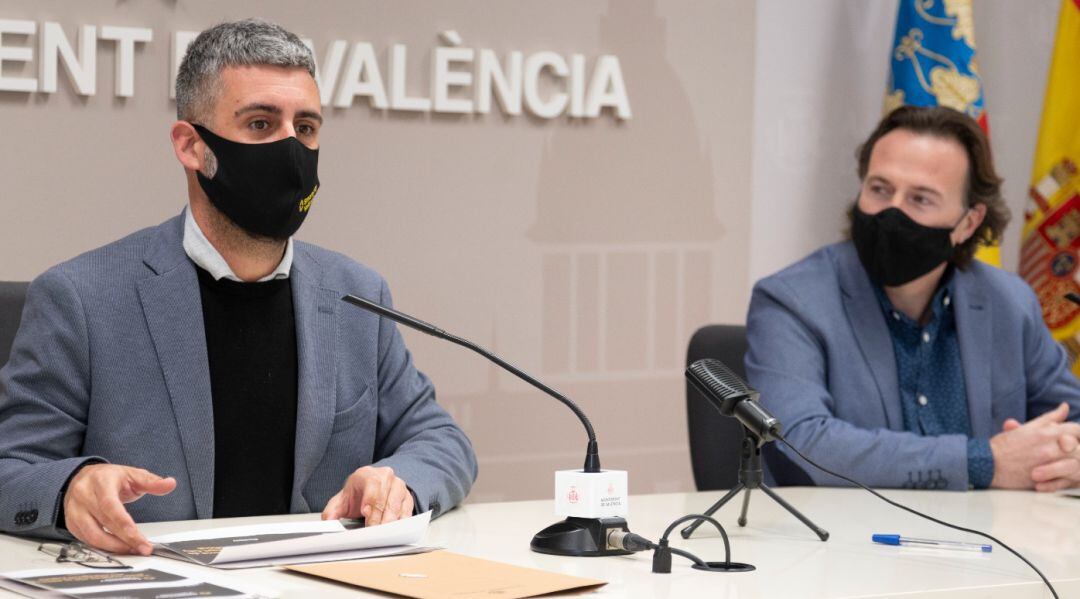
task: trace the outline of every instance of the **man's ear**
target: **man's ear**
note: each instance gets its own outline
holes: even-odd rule
[[[176,157],[183,167],[188,170],[198,171],[202,168],[205,151],[205,145],[192,125],[186,121],[175,121],[170,129],[170,137]]]
[[[955,245],[960,245],[969,239],[975,232],[982,223],[985,217],[987,205],[980,203],[969,209],[959,225],[953,233],[955,242]]]

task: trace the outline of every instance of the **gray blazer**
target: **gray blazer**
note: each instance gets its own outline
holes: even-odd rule
[[[9,362],[0,372],[0,530],[42,536],[64,536],[55,526],[62,488],[74,470],[90,458],[139,467],[178,480],[177,489],[163,497],[146,496],[126,506],[136,522],[209,518],[213,516],[214,446],[212,401],[203,317],[195,267],[182,249],[182,215],[51,268],[32,283]],[[320,511],[353,470],[369,464],[392,467],[417,496],[418,509],[441,513],[463,500],[476,477],[478,464],[468,438],[436,402],[432,384],[415,366],[394,323],[343,303],[340,296],[348,292],[390,305],[388,285],[377,273],[344,256],[297,241],[291,273],[296,322],[299,384],[291,512]]]
[[[896,362],[885,315],[851,242],[828,246],[755,285],[748,314],[748,353],[745,360],[749,382],[761,392],[761,401],[781,422],[788,440],[822,465],[874,487],[900,487],[930,480],[947,489],[968,489],[966,435],[921,436],[904,430]],[[1071,420],[1080,419],[1080,383],[1072,373],[1065,351],[1052,338],[1043,321],[1040,305],[1030,287],[1019,277],[975,261],[967,270],[956,270],[953,302],[973,438],[988,438],[999,432],[1007,417],[1025,421],[1069,401]],[[843,485],[841,480],[820,473],[779,445],[767,455],[769,467],[777,482]]]

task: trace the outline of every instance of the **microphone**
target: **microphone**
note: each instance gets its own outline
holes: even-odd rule
[[[687,369],[685,374],[687,379],[722,415],[735,418],[762,442],[775,440],[781,433],[781,423],[759,404],[759,393],[750,387],[739,377],[718,360],[706,358],[694,362]]]
[[[474,351],[564,404],[573,411],[585,428],[588,440],[584,469],[587,473],[600,473],[600,463],[596,438],[592,424],[584,413],[573,401],[492,353],[470,341],[456,336],[426,322],[396,310],[358,296],[346,295],[341,300],[357,306],[415,330],[446,340]]]
[[[1052,584],[1036,566],[1017,551],[997,538],[981,531],[952,524],[894,501],[856,480],[822,466],[807,456],[783,436],[779,421],[758,404],[759,393],[718,360],[705,358],[692,363],[686,370],[686,379],[725,416],[734,417],[761,440],[752,449],[746,445],[750,440],[745,438],[740,464],[739,483],[724,497],[705,512],[704,516],[710,516],[743,489],[747,491],[738,525],[745,527],[750,488],[759,488],[818,534],[822,541],[827,541],[829,535],[784,501],[760,480],[760,447],[765,441],[774,440],[783,444],[804,461],[824,473],[842,480],[866,491],[890,505],[940,525],[963,532],[978,535],[997,543],[1016,556],[1037,573],[1056,599],[1058,595]],[[681,531],[683,538],[688,538],[703,521],[699,520]],[[1064,295],[1067,299],[1080,305],[1080,295],[1071,292]],[[627,540],[615,535],[626,546]]]
[[[579,556],[624,555],[631,551],[611,544],[606,540],[613,530],[629,532],[624,516],[627,508],[627,480],[625,471],[601,470],[596,436],[590,420],[575,402],[489,351],[470,341],[447,332],[427,322],[364,298],[347,294],[341,300],[397,323],[466,348],[477,353],[567,406],[578,418],[585,429],[588,439],[583,471],[556,471],[556,511],[568,518],[541,531],[534,536],[531,547],[534,551],[559,555]]]

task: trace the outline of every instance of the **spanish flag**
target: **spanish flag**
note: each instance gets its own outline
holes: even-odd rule
[[[1063,298],[1067,292],[1080,293],[1078,254],[1080,247],[1080,179],[1077,175],[1077,166],[1080,162],[1080,0],[1063,0],[1061,8],[1044,103],[1041,123],[1034,161],[1021,245],[1020,272],[1037,293],[1042,306],[1044,320],[1057,340],[1065,346],[1073,363],[1073,372],[1080,374],[1077,359],[1080,354],[1080,307]]]
[[[983,130],[988,133],[988,124],[976,52],[972,0],[947,0],[943,2],[926,2],[922,0],[900,0],[891,57],[890,76],[884,103],[885,115],[902,105],[928,106],[945,106],[967,114],[979,123]],[[1000,247],[983,247],[978,248],[976,259],[1000,267]]]

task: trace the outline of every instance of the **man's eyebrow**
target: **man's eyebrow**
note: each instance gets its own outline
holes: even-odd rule
[[[239,116],[246,113],[253,112],[266,112],[277,115],[281,115],[282,111],[279,107],[271,104],[261,103],[251,103],[237,110],[234,114],[234,116]]]
[[[938,196],[942,196],[941,192],[936,189],[932,187],[924,186],[914,186],[913,190],[932,194]]]
[[[240,116],[247,113],[254,112],[264,112],[280,116],[283,112],[281,108],[272,104],[260,103],[251,103],[237,110],[233,116]],[[296,113],[296,117],[301,118],[309,118],[314,120],[321,124],[323,123],[323,117],[318,112],[310,110],[301,110]]]
[[[910,188],[914,191],[931,194],[937,196],[942,196],[943,194],[938,189],[924,185],[917,185]],[[867,181],[871,183],[880,183],[891,186],[894,185],[885,178],[879,175],[871,175],[867,177]]]
[[[296,113],[297,118],[309,118],[315,120],[320,124],[324,123],[323,122],[323,117],[318,112],[307,110],[301,110]]]

